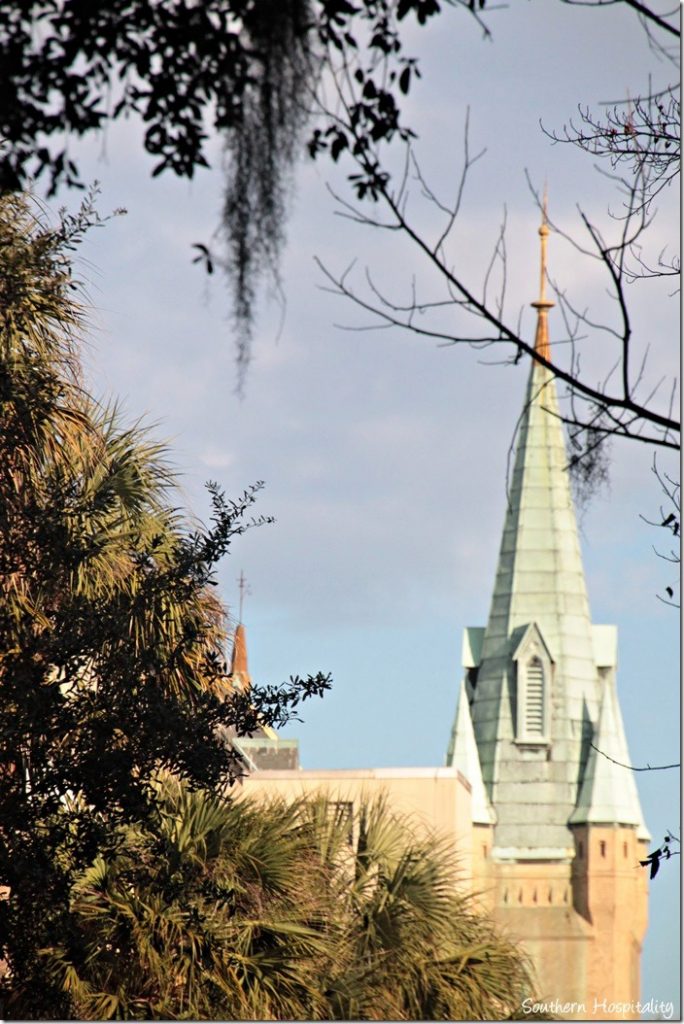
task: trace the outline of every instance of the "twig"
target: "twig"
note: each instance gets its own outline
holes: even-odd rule
[[[611,762],[617,765],[632,771],[642,771],[665,770],[680,768],[680,764],[676,763],[667,765],[653,766],[648,764],[644,767],[636,767],[616,760],[608,755],[597,747],[592,743],[590,743],[591,748]]]

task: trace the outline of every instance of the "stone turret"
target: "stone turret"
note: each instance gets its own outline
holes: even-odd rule
[[[474,824],[489,826],[495,824],[496,818],[490,803],[483,781],[467,696],[465,680],[462,682],[456,718],[447,759],[447,763],[460,771],[471,784],[472,818]]]

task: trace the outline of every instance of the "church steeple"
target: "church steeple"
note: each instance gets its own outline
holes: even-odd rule
[[[520,428],[487,627],[465,627],[462,654],[464,678],[447,758],[471,781],[473,880],[485,906],[505,931],[517,937],[532,960],[543,996],[558,997],[578,1019],[603,1017],[605,1003],[636,1007],[639,996],[639,955],[647,921],[647,884],[642,870],[647,834],[629,759],[616,690],[617,628],[592,624],[570,488],[564,438],[549,339],[548,314],[554,303],[546,297],[548,225],[544,200],[538,298],[531,304],[537,311],[535,351],[548,365],[532,359]]]
[[[232,727],[225,731],[225,736],[243,761],[248,771],[255,771],[263,767],[298,767],[298,745],[296,740],[281,741],[273,727],[259,720],[255,731],[247,735],[238,735]],[[235,628],[230,670],[228,681],[235,691],[246,693],[250,691],[252,682],[248,666],[246,635],[244,624],[240,621]],[[241,572],[241,599],[244,582],[244,578]],[[240,610],[242,613],[242,600]]]
[[[241,570],[238,580],[239,594],[239,616],[233,639],[230,678],[235,687],[242,690],[248,690],[251,686],[251,678],[249,674],[247,652],[246,634],[243,622],[244,595],[250,591],[243,570]]]
[[[495,850],[508,857],[532,856],[541,849],[555,856],[567,856],[574,843],[567,823],[575,806],[601,701],[601,686],[594,654],[592,626],[568,475],[564,436],[553,373],[534,360],[529,376],[488,624],[482,635],[478,664],[469,670],[472,692],[471,714],[484,783],[496,815]],[[535,349],[549,360],[548,310],[554,305],[546,296],[548,226],[545,209],[539,233],[541,245],[539,298],[531,304],[537,311]]]

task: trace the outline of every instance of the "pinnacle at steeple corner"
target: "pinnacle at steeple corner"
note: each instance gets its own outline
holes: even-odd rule
[[[630,759],[613,676],[609,674],[605,681],[600,713],[586,765],[576,806],[568,822],[572,825],[599,824],[616,824],[625,826],[637,826],[639,840],[650,839],[644,821]]]
[[[472,724],[465,681],[461,685],[457,712],[447,758],[447,765],[455,767],[467,780],[471,787],[471,815],[474,824],[495,825],[496,817],[488,798],[483,780],[479,757]]]

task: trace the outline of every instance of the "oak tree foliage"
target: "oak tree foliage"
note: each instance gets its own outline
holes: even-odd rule
[[[200,241],[198,259],[211,271],[217,264],[226,273],[231,289],[240,381],[248,364],[256,289],[262,273],[278,281],[278,258],[282,248],[290,175],[297,158],[305,152],[305,131],[321,112],[319,86],[331,51],[356,55],[364,82],[364,100],[358,111],[359,125],[377,143],[404,131],[400,123],[400,103],[418,72],[416,60],[404,54],[400,25],[411,14],[422,25],[441,10],[438,0],[205,0],[117,0],[93,4],[82,0],[7,0],[0,7],[0,188],[21,188],[29,179],[46,180],[51,195],[60,186],[83,186],[72,140],[105,129],[109,122],[132,116],[143,122],[143,147],[152,159],[151,175],[169,172],[188,179],[211,164],[211,141],[217,134],[222,146],[221,168],[225,184],[217,255]],[[316,127],[308,151],[339,157],[340,138]],[[474,11],[474,6],[461,0],[446,0]]]
[[[47,978],[39,950],[69,932],[69,894],[74,874],[116,843],[116,829],[145,815],[153,796],[150,779],[161,769],[175,773],[194,787],[229,782],[236,769],[232,753],[218,737],[222,726],[249,733],[259,720],[278,725],[304,697],[325,692],[329,679],[321,675],[238,696],[231,691],[225,660],[227,618],[214,590],[216,564],[245,529],[264,520],[251,517],[255,489],[231,502],[212,484],[213,522],[205,528],[178,509],[173,476],[165,450],[141,426],[125,426],[115,408],[100,407],[86,392],[78,359],[86,321],[73,272],[73,252],[87,227],[99,222],[89,198],[76,216],[63,215],[56,225],[21,193],[9,193],[0,198],[0,759],[0,884],[9,887],[10,899],[0,900],[0,956],[9,966],[0,982],[2,1015],[55,1016],[68,1012],[68,997]]]

